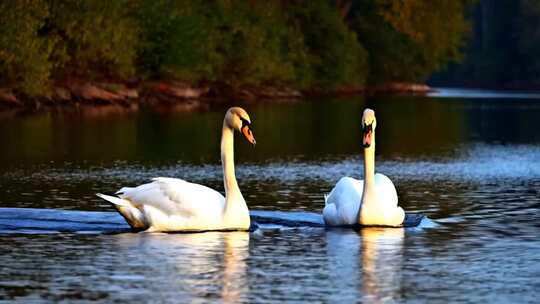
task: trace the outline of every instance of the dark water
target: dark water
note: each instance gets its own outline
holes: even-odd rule
[[[369,99],[314,100],[310,102],[243,104],[253,121],[257,145],[254,149],[237,137],[236,148],[237,174],[242,191],[251,209],[321,212],[324,195],[343,174],[361,178],[360,117],[364,106],[374,107],[377,117],[377,171],[391,177],[398,190],[401,207],[410,212],[423,212],[435,223],[429,227],[410,229],[365,229],[358,231],[339,229],[266,227],[252,233],[156,234],[92,234],[70,233],[42,234],[0,234],[0,300],[27,302],[50,302],[79,300],[157,302],[309,302],[538,302],[540,287],[540,96],[525,94],[515,95],[465,91],[447,91],[431,97],[381,97]],[[166,114],[150,109],[136,113],[84,110],[27,115],[0,114],[0,207],[52,208],[95,211],[113,211],[109,205],[93,196],[95,192],[113,192],[121,186],[141,184],[156,176],[175,176],[223,190],[219,161],[219,134],[224,108],[214,108],[207,112]]]

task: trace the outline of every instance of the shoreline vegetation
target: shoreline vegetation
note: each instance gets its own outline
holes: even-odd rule
[[[177,104],[214,103],[233,98],[243,100],[274,99],[299,99],[309,96],[402,93],[424,93],[430,90],[425,83],[433,74],[451,63],[459,62],[470,35],[471,24],[467,16],[476,0],[406,1],[380,0],[290,0],[268,1],[228,0],[124,0],[112,1],[90,0],[21,0],[0,2],[0,108],[21,108],[34,109],[53,106],[116,104],[128,107],[140,104],[166,103]]]
[[[433,90],[425,84],[396,82],[376,85],[368,87],[360,86],[352,86],[329,89],[325,88],[314,88],[302,90],[284,87],[259,87],[249,86],[237,88],[221,88],[209,86],[192,86],[187,83],[175,81],[155,81],[138,84],[78,82],[63,86],[54,87],[51,94],[47,96],[29,96],[22,94],[17,94],[15,90],[8,88],[0,88],[0,110],[13,109],[44,109],[58,107],[118,105],[127,108],[137,108],[141,105],[154,106],[161,106],[165,105],[183,107],[187,110],[200,108],[204,104],[214,104],[227,103],[233,100],[250,101],[265,100],[300,100],[314,96],[353,96],[387,94],[425,94]]]

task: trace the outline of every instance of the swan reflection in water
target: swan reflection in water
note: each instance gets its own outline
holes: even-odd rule
[[[123,267],[130,267],[128,277],[138,273],[146,276],[151,273],[151,277],[136,277],[137,283],[145,286],[144,290],[149,291],[152,298],[157,301],[167,301],[171,299],[186,300],[199,299],[218,300],[225,303],[236,303],[245,301],[249,290],[246,261],[249,255],[249,232],[216,232],[181,234],[149,233],[117,235],[118,239],[116,253],[128,254],[125,258],[127,264]],[[126,275],[120,274],[119,279],[126,278]],[[114,283],[124,284],[122,281]]]
[[[330,281],[340,285],[335,288],[338,292],[332,300],[351,302],[360,300],[367,303],[390,302],[399,301],[401,297],[401,280],[404,228],[364,228],[359,231],[340,229],[327,230],[327,250],[329,257],[329,269],[331,274]]]

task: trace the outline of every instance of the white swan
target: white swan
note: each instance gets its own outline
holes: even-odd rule
[[[375,158],[375,136],[376,120],[374,111],[370,109],[365,109],[362,119],[363,135],[364,159],[364,180],[357,180],[350,177],[344,177],[340,179],[329,195],[325,197],[325,206],[323,210],[323,217],[326,224],[331,226],[352,225],[356,224],[365,225],[396,226],[401,226],[405,218],[405,214],[402,208],[397,206],[398,202],[397,192],[391,180],[381,173],[374,174],[375,168],[374,160]]]
[[[221,158],[224,178],[225,196],[214,190],[205,186],[188,182],[181,179],[160,177],[154,178],[152,182],[133,188],[125,187],[117,191],[118,197],[96,194],[100,197],[114,204],[118,211],[134,230],[159,231],[196,231],[219,230],[247,230],[250,226],[250,217],[247,205],[239,189],[235,175],[234,164],[234,130],[240,131],[250,143],[254,145],[256,141],[250,128],[251,121],[246,111],[238,107],[228,109],[223,122],[221,144]]]

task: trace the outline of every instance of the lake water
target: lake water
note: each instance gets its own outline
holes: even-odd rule
[[[240,103],[251,114],[257,145],[254,149],[237,136],[235,156],[240,187],[251,210],[322,211],[324,196],[343,175],[362,178],[360,113],[367,106],[375,109],[378,121],[376,170],[389,176],[397,187],[401,205],[407,212],[422,212],[432,220],[432,226],[410,229],[369,228],[360,230],[265,226],[254,232],[205,233],[193,234],[0,233],[0,301],[49,302],[82,300],[110,302],[267,302],[362,302],[366,303],[393,302],[538,302],[540,290],[540,96],[464,90],[447,90],[425,97],[403,96],[312,100],[308,102]],[[68,210],[113,211],[110,205],[94,196],[96,192],[112,193],[122,186],[137,185],[157,176],[175,176],[223,190],[219,154],[219,136],[225,106],[216,106],[204,111],[189,113],[146,109],[136,112],[119,111],[115,108],[67,110],[38,114],[0,113],[0,207],[58,208]]]

